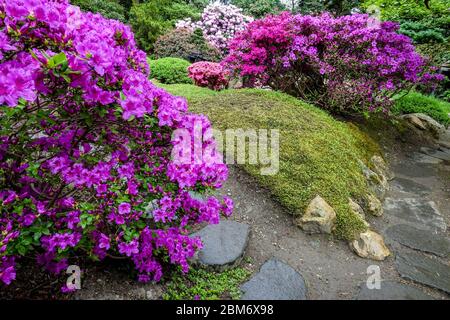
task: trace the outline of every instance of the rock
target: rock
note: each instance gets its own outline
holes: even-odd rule
[[[365,215],[364,211],[360,205],[350,198],[349,199],[349,205],[354,214],[358,215],[361,219],[362,220],[363,220],[366,227],[369,227],[369,223],[365,220]]]
[[[421,199],[411,198],[395,199],[391,198],[387,198],[384,204],[384,210],[387,215],[391,215],[409,222],[417,224],[435,231],[446,232],[447,226],[441,214],[433,201],[425,201]]]
[[[388,180],[384,175],[380,175],[370,169],[361,161],[360,160],[360,165],[363,173],[367,181],[370,191],[375,194],[378,199],[383,200],[385,197],[386,193],[389,189],[389,185]]]
[[[438,143],[440,146],[445,148],[450,149],[450,141],[447,141],[439,140]]]
[[[295,224],[300,227],[306,232],[311,234],[316,233],[324,233],[331,234],[335,226],[336,214],[333,208],[320,196],[316,196],[310,203],[307,208],[305,214],[295,220]]]
[[[394,173],[392,172],[387,164],[381,156],[375,155],[370,159],[369,163],[369,167],[376,173],[380,176],[384,176],[389,181],[394,179],[395,177]]]
[[[392,183],[392,186],[398,190],[405,193],[410,193],[415,194],[426,195],[430,193],[431,189],[426,186],[425,186],[414,181],[409,179],[400,178],[396,178]]]
[[[407,114],[400,117],[406,120],[421,130],[426,130],[428,131],[436,137],[438,137],[441,133],[445,131],[445,127],[441,124],[429,116],[421,113],[415,113],[411,114]]]
[[[434,166],[430,164],[410,163],[402,163],[395,166],[394,169],[397,174],[400,174],[408,177],[417,178],[425,178],[434,175],[436,172],[435,166]]]
[[[375,216],[379,217],[383,215],[384,209],[383,211],[383,206],[381,202],[377,197],[372,194],[368,193],[364,198],[365,207],[367,212]]]
[[[192,234],[193,237],[200,236],[203,242],[203,248],[198,254],[198,263],[216,270],[223,270],[232,267],[238,263],[239,263],[245,252],[248,242],[250,231],[250,227],[246,224],[225,220],[216,225],[209,225],[198,232]]]
[[[401,118],[406,120],[410,123],[415,127],[419,129],[424,131],[427,130],[425,123],[424,123],[416,116],[412,114],[409,114],[401,116]]]
[[[368,231],[361,233],[357,239],[350,242],[350,246],[357,255],[363,258],[366,258],[381,261],[390,255],[390,251],[386,246],[382,237],[382,236],[373,231],[369,230]]]
[[[399,225],[395,225],[386,230],[386,236],[407,247],[425,252],[432,253],[442,257],[447,257],[450,253],[450,240],[443,235],[427,230],[418,229],[406,224],[401,224]]]
[[[264,263],[259,272],[248,281],[241,286],[241,290],[243,291],[242,300],[306,300],[307,288],[304,279],[301,274],[296,271],[289,265],[277,259],[273,258]]]
[[[431,287],[439,289],[448,293],[450,293],[450,269],[448,265],[443,263],[436,259],[430,258],[421,254],[413,252],[401,252],[397,255],[396,260],[397,270],[403,278],[409,279],[413,281],[427,285]]]
[[[430,148],[423,147],[419,150],[423,153],[429,156],[436,158],[440,160],[446,161],[450,161],[450,149],[442,148],[439,150],[432,149]]]
[[[362,284],[359,292],[355,300],[435,300],[430,296],[413,286],[394,281],[382,281],[380,285],[380,289],[369,289],[365,283]]]
[[[436,165],[441,163],[444,161],[442,160],[425,154],[417,153],[413,156],[414,159],[417,163],[426,164]]]

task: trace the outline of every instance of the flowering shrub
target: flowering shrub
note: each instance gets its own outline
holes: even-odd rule
[[[253,20],[251,17],[243,15],[241,9],[233,5],[226,5],[219,2],[214,2],[206,7],[202,13],[202,17],[200,21],[194,22],[189,18],[177,22],[176,27],[179,28],[187,28],[193,30],[197,29],[197,28],[202,30],[205,37],[212,45],[216,47],[224,53],[226,53],[228,49],[228,41],[232,38],[239,32],[244,30],[246,25]]]
[[[217,63],[209,62],[198,62],[191,65],[188,69],[188,75],[194,82],[198,86],[203,87],[207,87],[213,90],[220,90],[224,88],[228,85],[228,78],[226,73],[221,65]]]
[[[398,24],[390,22],[384,22],[379,25],[373,23],[367,15],[358,14],[336,18],[326,13],[319,16],[306,16],[283,13],[281,15],[268,17],[251,23],[244,32],[240,33],[230,44],[230,53],[225,59],[224,64],[233,73],[244,77],[247,86],[254,86],[258,84],[267,84],[276,89],[281,90],[324,107],[340,111],[370,111],[381,110],[387,112],[392,104],[391,97],[402,90],[408,89],[417,84],[429,83],[441,79],[441,75],[435,75],[428,72],[435,70],[427,68],[425,60],[416,52],[409,38],[397,33]]]
[[[197,193],[220,187],[227,176],[227,167],[221,163],[212,138],[204,139],[202,151],[210,150],[209,161],[176,162],[169,155],[181,141],[170,137],[176,128],[192,133],[197,123],[206,133],[210,127],[207,117],[188,113],[186,101],[154,86],[148,79],[149,72],[145,54],[137,49],[133,35],[128,27],[117,21],[105,19],[99,15],[84,13],[64,0],[0,0],[0,283],[10,284],[15,278],[15,265],[23,256],[32,257],[49,271],[57,274],[64,270],[74,255],[100,259],[119,256],[128,257],[134,262],[140,281],[159,280],[164,270],[172,264],[188,270],[188,260],[202,245],[200,239],[187,236],[190,226],[200,223],[218,223],[220,214],[230,215],[232,204],[229,198],[221,200],[211,196],[202,201]]]
[[[154,48],[154,55],[158,58],[170,57],[179,58],[192,62],[205,61],[212,61],[216,62],[221,60],[221,54],[219,50],[207,42],[203,35],[202,31],[199,28],[194,31],[180,28],[171,30],[170,32],[160,37],[156,42]]]

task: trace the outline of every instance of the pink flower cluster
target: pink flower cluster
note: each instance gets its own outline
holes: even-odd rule
[[[98,259],[120,255],[131,258],[141,281],[159,280],[166,269],[173,265],[180,265],[184,271],[188,271],[188,261],[201,246],[201,239],[189,237],[189,231],[193,225],[201,223],[218,223],[220,215],[231,215],[233,204],[230,198],[219,199],[212,197],[201,200],[191,194],[220,188],[228,173],[226,165],[218,161],[204,163],[199,161],[177,165],[171,160],[171,152],[176,143],[170,138],[176,129],[191,130],[192,122],[200,122],[206,129],[211,127],[207,117],[188,113],[186,101],[154,86],[148,79],[149,70],[144,52],[138,50],[130,28],[117,21],[108,20],[97,14],[84,13],[64,0],[0,0],[0,282],[8,284],[16,278],[15,266],[22,256],[35,257],[38,264],[55,274],[65,270],[73,256],[85,255]],[[203,148],[215,149],[213,137],[204,142]],[[63,286],[65,293],[71,289]]]
[[[177,28],[185,28],[190,30],[201,29],[208,42],[224,53],[228,52],[228,43],[235,35],[244,30],[246,25],[254,19],[242,13],[242,9],[230,4],[223,4],[217,1],[207,6],[204,10],[200,21],[194,22],[189,18],[187,19],[178,21],[176,25]]]
[[[207,87],[213,90],[220,90],[227,87],[229,81],[227,74],[223,68],[221,64],[210,62],[197,62],[188,67],[188,75],[194,82],[198,86],[203,87]]]
[[[418,84],[435,82],[441,79],[440,75],[433,74],[434,68],[427,68],[427,62],[417,53],[409,38],[398,33],[398,24],[391,22],[383,22],[375,25],[368,15],[358,14],[335,18],[326,12],[318,16],[294,15],[286,12],[276,16],[270,16],[252,23],[231,42],[229,55],[224,60],[225,65],[234,75],[243,76],[247,86],[254,86],[258,84],[267,84],[276,89],[284,91],[323,107],[341,111],[372,111],[379,110],[387,112],[392,102],[390,98],[397,93]]]

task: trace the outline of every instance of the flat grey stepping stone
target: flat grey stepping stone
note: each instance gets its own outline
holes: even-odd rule
[[[203,242],[203,248],[198,254],[198,262],[203,265],[211,267],[215,269],[223,270],[239,263],[245,252],[248,242],[250,230],[249,226],[246,224],[240,223],[233,221],[224,220],[216,225],[209,225],[198,232],[195,233],[191,236],[200,236]]]
[[[243,291],[242,300],[306,300],[307,288],[304,279],[301,274],[296,271],[289,265],[277,259],[273,258],[264,263],[259,272],[248,281],[241,286],[241,290]]]
[[[394,167],[393,171],[398,175],[403,175],[409,177],[419,177],[419,178],[431,176],[435,174],[435,167],[431,164],[410,164],[406,163],[408,164],[401,164],[394,166]]]
[[[450,293],[450,266],[439,261],[439,260],[430,258],[422,254],[411,252],[401,252],[397,254],[396,261],[397,270],[403,278],[406,278],[425,285]]]
[[[442,148],[443,151],[429,148],[422,147],[420,151],[432,157],[442,160],[446,161],[450,161],[450,150],[446,149],[447,148]]]
[[[434,300],[434,298],[415,287],[410,285],[405,284],[395,281],[382,281],[379,289],[369,289],[365,282],[361,284],[361,288],[355,300]]]
[[[392,182],[392,186],[397,189],[403,192],[410,193],[414,193],[427,194],[431,192],[431,189],[421,184],[409,179],[401,178],[398,177]]]
[[[386,232],[387,237],[398,242],[403,245],[413,249],[435,254],[442,257],[447,257],[450,253],[450,240],[443,235],[434,233],[430,230],[426,230],[418,229],[406,224],[402,224],[400,225],[395,225],[387,229]]]
[[[384,210],[387,215],[392,215],[409,222],[415,223],[423,227],[427,227],[435,231],[446,232],[447,226],[442,216],[433,201],[426,201],[414,198],[404,198],[400,199],[386,198],[384,205]]]

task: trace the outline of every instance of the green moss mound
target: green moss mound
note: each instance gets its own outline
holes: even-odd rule
[[[449,125],[450,123],[449,115],[450,111],[450,103],[444,101],[430,96],[426,96],[421,94],[417,92],[412,92],[407,95],[397,100],[391,111],[395,114],[424,113],[428,115],[437,121],[444,125]]]
[[[191,84],[192,80],[188,76],[188,67],[192,64],[185,60],[177,58],[168,57],[155,60],[149,60],[150,72],[150,78],[156,79],[162,83],[167,84]]]
[[[259,183],[270,191],[273,197],[294,215],[302,215],[310,201],[317,195],[321,195],[337,212],[337,227],[335,232],[338,237],[345,239],[353,239],[357,233],[366,229],[361,219],[350,210],[347,198],[361,199],[368,191],[367,185],[358,163],[359,159],[365,162],[379,150],[378,145],[355,126],[335,120],[325,112],[285,94],[276,92],[252,89],[240,90],[228,90],[217,92],[188,85],[163,86],[173,94],[187,97],[191,112],[206,114],[211,120],[215,128],[223,130],[228,129],[280,129],[280,170],[276,175],[268,176],[260,175],[260,165],[244,165],[243,169],[256,178]]]

